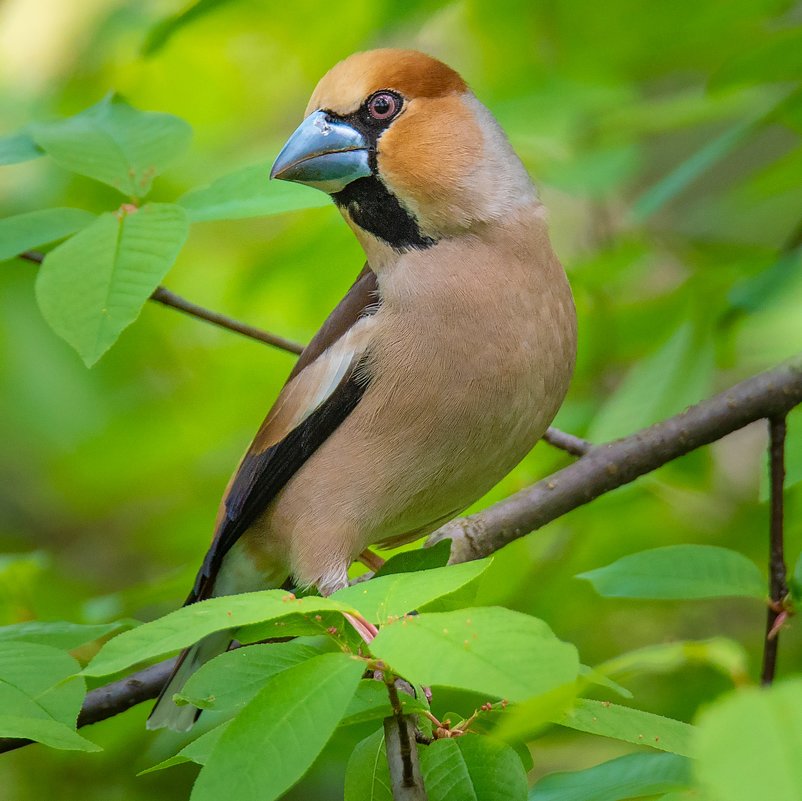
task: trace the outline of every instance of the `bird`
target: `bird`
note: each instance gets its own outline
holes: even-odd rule
[[[229,483],[220,506],[213,539],[186,603],[232,594],[292,585],[329,594],[347,585],[349,565],[370,545],[388,548],[428,535],[482,496],[517,465],[543,435],[564,400],[574,368],[577,336],[574,300],[565,272],[550,243],[546,213],[532,180],[499,124],[455,70],[433,57],[414,50],[386,48],[355,53],[336,64],[316,85],[301,123],[276,157],[269,178],[300,183],[329,194],[366,254],[366,265],[301,355]],[[201,711],[190,705],[177,706],[171,699],[198,667],[230,647],[232,631],[213,633],[183,652],[148,720],[148,728],[189,729]]]

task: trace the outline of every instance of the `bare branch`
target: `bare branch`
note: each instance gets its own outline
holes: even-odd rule
[[[776,670],[779,631],[788,614],[785,603],[788,592],[786,569],[784,554],[784,524],[783,495],[785,475],[786,416],[782,414],[770,418],[769,423],[770,499],[770,551],[769,555],[770,597],[765,637],[761,680],[764,685],[772,684]]]
[[[300,354],[304,347],[303,345],[239,321],[217,312],[205,308],[185,299],[160,285],[151,295],[150,300],[160,303],[217,326],[295,354]],[[46,255],[37,251],[26,251],[18,257],[32,263],[41,264]]]
[[[563,450],[572,455],[580,457],[589,452],[593,446],[591,442],[553,427],[549,427],[543,437],[544,441],[557,448]]]
[[[198,305],[174,293],[160,285],[151,295],[150,300],[175,309],[196,318],[255,340],[298,355],[303,351],[304,345],[285,338]],[[576,456],[583,455],[589,448],[591,443],[551,427],[544,437],[545,441]],[[19,258],[37,264],[42,264],[46,255],[38,251],[27,251],[20,254]]]
[[[672,418],[614,442],[594,447],[575,463],[477,514],[448,523],[430,537],[427,544],[431,545],[443,539],[452,539],[451,563],[462,562],[484,557],[514,540],[593,500],[598,496],[630,482],[699,447],[710,443],[759,419],[783,415],[802,401],[802,354],[788,362],[744,381]]]

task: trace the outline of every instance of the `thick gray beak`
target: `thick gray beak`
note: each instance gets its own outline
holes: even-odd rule
[[[336,193],[357,178],[370,176],[371,172],[368,156],[368,144],[363,135],[345,122],[331,119],[324,111],[316,111],[307,117],[288,140],[276,159],[269,177],[306,184],[331,194]]]

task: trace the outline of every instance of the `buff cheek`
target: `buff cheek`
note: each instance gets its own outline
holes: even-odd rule
[[[482,157],[482,136],[474,118],[458,94],[442,98],[411,100],[405,111],[380,138],[377,154],[379,173],[390,190],[409,204],[422,223],[429,222],[438,228],[443,220],[453,215],[468,178],[475,170]]]

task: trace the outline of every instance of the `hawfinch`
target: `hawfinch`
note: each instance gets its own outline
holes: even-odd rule
[[[564,398],[575,361],[576,325],[572,296],[565,274],[550,245],[544,209],[527,172],[497,122],[454,70],[425,54],[407,50],[384,49],[354,54],[330,69],[314,90],[303,121],[278,155],[269,177],[306,184],[329,194],[364,250],[367,262],[353,284],[303,352],[231,480],[220,507],[215,534],[187,603],[222,595],[281,587],[287,579],[327,594],[346,585],[349,564],[371,544],[390,547],[428,535],[489,490],[522,459],[544,433]],[[189,729],[200,711],[171,701],[196,668],[229,647],[231,632],[210,635],[185,652],[150,717],[149,728]]]

